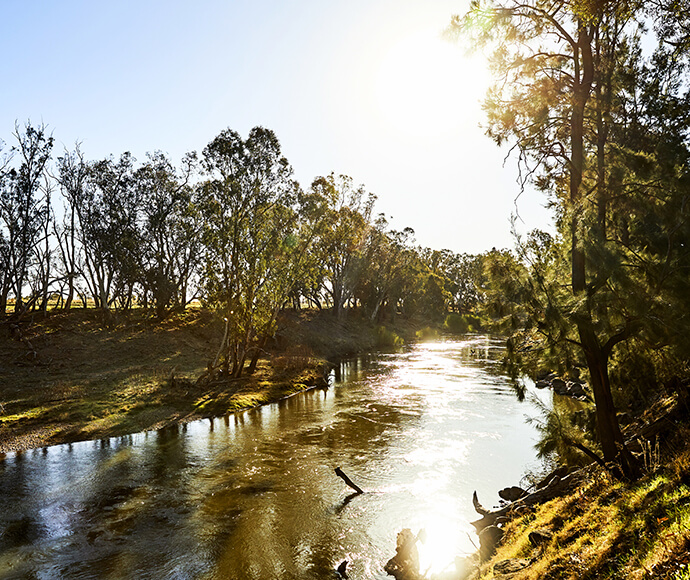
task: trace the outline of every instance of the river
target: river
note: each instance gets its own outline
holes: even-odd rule
[[[476,489],[484,506],[498,503],[497,490],[519,483],[527,469],[540,469],[533,446],[537,435],[524,416],[538,413],[529,403],[518,403],[509,381],[500,371],[501,343],[485,336],[417,344],[401,352],[358,358],[341,364],[329,390],[311,390],[275,404],[213,420],[207,420],[119,438],[56,446],[7,456],[0,464],[0,578],[169,579],[334,579],[333,568],[346,559],[350,579],[389,579],[382,567],[394,555],[396,534],[404,527],[428,532],[426,543],[419,546],[423,570],[452,569],[453,557],[474,551],[472,492]],[[338,466],[366,492],[356,496],[333,472]]]

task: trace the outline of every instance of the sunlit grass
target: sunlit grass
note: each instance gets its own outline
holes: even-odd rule
[[[323,380],[325,360],[383,345],[398,346],[403,342],[398,330],[382,326],[377,329],[367,320],[354,316],[338,322],[326,312],[313,315],[305,311],[286,316],[284,341],[285,347],[260,360],[255,375],[211,385],[197,384],[209,361],[214,359],[224,328],[211,312],[196,307],[172,313],[163,321],[156,320],[151,313],[139,307],[127,312],[113,311],[106,314],[95,308],[75,308],[70,311],[53,311],[33,317],[22,332],[34,347],[32,352],[20,341],[0,341],[0,355],[7,363],[0,372],[0,452],[7,442],[26,436],[30,439],[23,446],[114,436],[161,427],[169,423],[222,415],[277,400],[303,390]],[[413,328],[402,325],[407,336]]]
[[[558,578],[607,579],[630,578],[649,579],[662,577],[662,572],[679,572],[672,578],[682,578],[688,574],[682,567],[690,546],[690,488],[678,478],[683,476],[672,465],[662,473],[650,475],[633,484],[616,482],[601,474],[594,477],[573,494],[553,500],[539,507],[535,512],[512,521],[506,528],[506,537],[496,556],[483,569],[481,579],[493,578],[493,564],[505,558],[534,558],[533,564],[514,576],[514,580],[545,580]],[[553,539],[545,546],[534,548],[528,540],[529,532],[542,527],[553,532]],[[687,452],[680,461],[687,462]]]

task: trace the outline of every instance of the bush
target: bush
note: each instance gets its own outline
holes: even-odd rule
[[[469,325],[468,330],[470,332],[478,331],[482,329],[482,324],[480,318],[476,316],[472,315],[464,315],[463,317]]]
[[[473,332],[481,328],[480,318],[472,315],[461,315],[456,313],[452,313],[447,315],[443,326],[446,331],[456,334],[463,334],[469,332]]]
[[[444,322],[444,329],[452,333],[456,334],[460,334],[468,332],[470,326],[468,322],[464,317],[456,313],[452,313],[447,315]]]
[[[431,340],[438,339],[439,335],[438,331],[434,328],[430,327],[426,327],[416,332],[416,338],[419,340]]]
[[[290,348],[283,353],[279,354],[272,354],[271,361],[274,371],[280,374],[295,374],[301,372],[313,364],[314,354],[310,348],[302,345],[298,345]]]
[[[383,326],[378,326],[376,330],[377,340],[377,346],[382,347],[398,347],[404,345],[404,340],[398,335],[394,332],[389,330]]]

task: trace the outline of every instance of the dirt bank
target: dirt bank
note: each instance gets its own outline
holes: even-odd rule
[[[211,387],[197,385],[196,381],[216,353],[223,329],[209,312],[193,309],[158,323],[144,312],[112,313],[106,319],[96,310],[76,310],[32,315],[16,328],[6,323],[0,326],[0,454],[72,441],[103,438],[159,428],[171,423],[224,414],[277,400],[313,386],[323,385],[325,371],[329,363],[339,357],[375,348],[381,336],[376,328],[354,315],[346,321],[337,321],[327,312],[304,311],[287,313],[282,319],[274,343],[254,375]],[[413,333],[411,326],[403,326],[401,331]]]

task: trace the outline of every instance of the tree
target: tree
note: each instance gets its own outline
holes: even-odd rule
[[[199,189],[198,204],[206,225],[204,236],[206,259],[204,274],[207,300],[225,318],[225,334],[214,365],[223,360],[227,372],[234,377],[241,376],[248,356],[254,356],[274,323],[277,310],[287,298],[291,287],[285,282],[284,259],[293,246],[296,219],[295,204],[299,187],[292,178],[292,168],[282,155],[279,141],[273,132],[261,127],[254,127],[246,140],[230,129],[223,131],[203,149],[202,164],[208,177]]]
[[[447,275],[445,267],[448,254],[446,250],[435,250],[428,248],[423,248],[418,251],[417,279],[414,300],[416,309],[428,319],[439,321],[443,320],[451,307],[452,299],[451,289],[454,285]]]
[[[388,223],[383,215],[379,215],[370,229],[367,238],[363,255],[365,267],[361,278],[356,290],[356,294],[368,312],[372,321],[382,319],[388,310],[391,316],[395,315],[404,284],[403,278],[408,272],[410,244],[414,237],[414,231],[410,228],[406,228],[401,232],[387,229]]]
[[[57,159],[57,181],[61,193],[67,203],[62,225],[55,227],[55,234],[58,243],[59,261],[65,278],[67,282],[67,296],[63,307],[67,310],[71,308],[74,298],[77,280],[83,270],[82,248],[78,246],[79,226],[78,217],[82,209],[81,204],[84,198],[84,190],[89,171],[78,142],[73,152],[65,150],[64,154]]]
[[[4,228],[0,229],[0,318],[4,318],[6,315],[8,300],[8,296],[10,292],[12,283],[11,268],[11,259],[10,242]],[[11,159],[11,155],[3,153],[0,157],[0,192],[3,192],[7,186],[6,182],[9,178],[9,166]],[[0,140],[0,153],[5,143]]]
[[[137,191],[134,187],[133,170],[134,161],[130,153],[124,153],[116,162],[112,157],[87,164],[85,177],[78,173],[69,187],[64,190],[77,217],[79,242],[83,250],[84,264],[84,277],[97,308],[108,310],[119,296],[123,306],[129,306],[132,302],[134,286],[140,276],[140,252],[142,247],[138,218],[140,203]],[[68,183],[70,167],[66,160],[59,164],[62,182]],[[76,171],[81,172],[80,159],[74,160]]]
[[[7,268],[4,281],[0,306],[6,305],[8,292],[12,291],[15,298],[15,313],[24,310],[23,294],[28,278],[30,268],[37,257],[37,250],[49,216],[49,197],[40,198],[43,182],[46,176],[45,172],[52,150],[53,138],[47,134],[46,126],[42,125],[35,127],[28,122],[22,132],[16,124],[14,135],[16,143],[10,152],[17,158],[18,166],[9,166],[13,159],[6,159],[3,165],[5,169],[0,172],[0,217],[6,233],[2,243],[3,253]]]
[[[143,303],[147,306],[149,293],[153,300],[157,316],[160,320],[166,315],[171,304],[183,309],[187,300],[187,287],[201,253],[201,224],[194,217],[194,212],[191,207],[193,192],[190,181],[195,159],[192,154],[183,159],[183,171],[179,175],[170,161],[159,151],[148,156],[148,161],[134,173],[135,188],[139,191],[141,211],[141,241],[143,245],[140,255],[142,259],[139,269],[143,291]]]
[[[439,254],[440,260],[439,267],[450,283],[448,289],[452,296],[451,309],[459,313],[467,313],[473,311],[480,303],[482,296],[480,285],[482,268],[481,259],[477,256],[465,254],[456,254],[448,250],[441,250]]]
[[[639,67],[638,24],[642,17],[642,2],[555,2],[535,0],[485,5],[475,1],[468,15],[453,20],[453,27],[473,35],[480,43],[496,42],[492,64],[499,80],[487,97],[488,133],[497,143],[511,142],[518,155],[524,184],[529,180],[550,194],[558,212],[560,230],[568,256],[569,272],[557,271],[568,276],[570,295],[551,294],[557,301],[547,300],[540,327],[532,315],[529,321],[535,336],[550,340],[558,336],[558,343],[567,349],[576,345],[588,368],[596,405],[598,437],[605,461],[619,461],[624,471],[633,476],[635,471],[616,418],[609,374],[609,361],[616,346],[639,332],[645,316],[639,306],[652,298],[636,291],[638,305],[631,311],[634,301],[625,300],[625,291],[633,288],[639,271],[633,261],[635,248],[624,248],[625,227],[618,227],[625,221],[620,200],[633,197],[635,171],[617,160],[622,144],[617,138],[625,123],[623,107],[613,97],[625,88],[625,72]],[[555,332],[563,329],[563,321],[567,321],[567,332]]]
[[[362,272],[363,266],[362,255],[370,226],[369,222],[375,198],[372,194],[367,194],[363,186],[355,187],[352,178],[342,175],[336,176],[332,173],[326,177],[317,177],[312,184],[312,190],[327,202],[325,221],[326,227],[317,241],[317,250],[324,260],[326,291],[331,299],[334,314],[338,318],[343,317],[345,304],[351,299]]]

